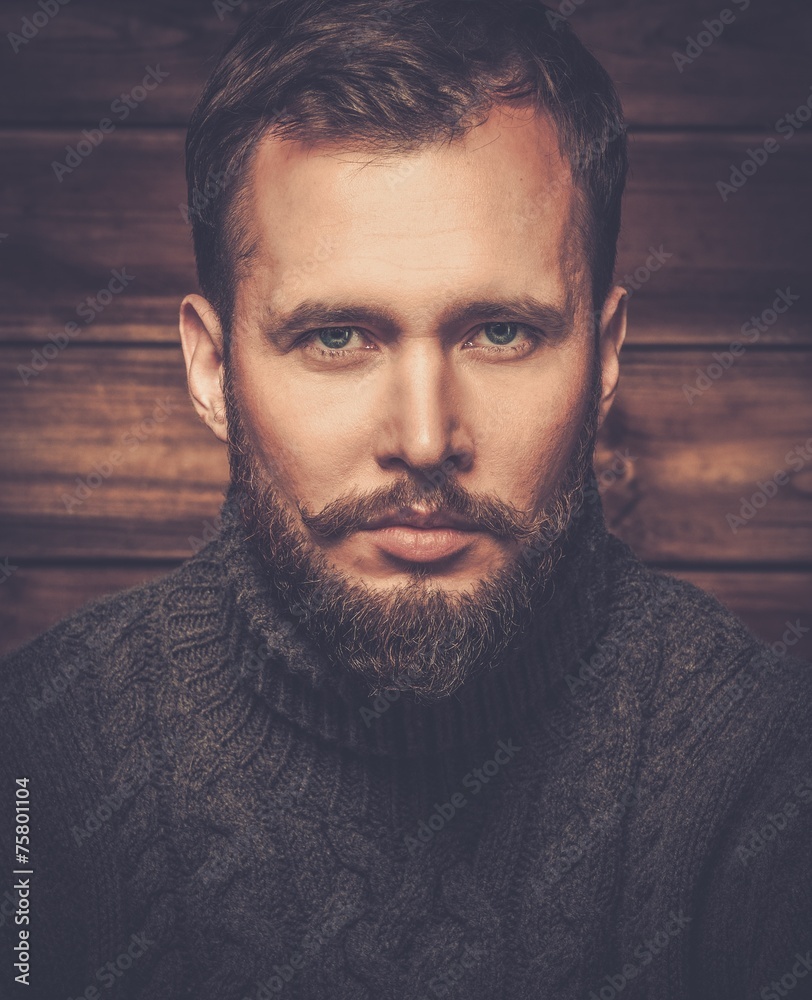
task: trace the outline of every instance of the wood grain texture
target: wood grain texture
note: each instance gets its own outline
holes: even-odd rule
[[[9,461],[3,513],[8,534],[0,550],[24,554],[164,556],[183,557],[192,552],[184,540],[218,511],[228,474],[224,448],[197,419],[187,395],[181,349],[111,349],[70,346],[33,381],[24,386],[15,369],[5,369],[8,381],[3,403],[15,434],[2,445]]]
[[[13,363],[2,368],[0,419],[15,432],[3,438],[0,462],[9,473],[0,498],[0,551],[19,557],[184,557],[190,555],[190,541],[217,512],[227,479],[226,450],[199,422],[187,398],[180,350],[151,347],[114,348],[68,347],[37,379],[24,386]],[[657,560],[811,563],[812,558],[812,399],[809,394],[812,354],[747,353],[689,405],[683,390],[712,359],[710,352],[631,352],[625,359],[619,397],[604,430],[596,462],[610,525],[646,559]],[[759,484],[784,469],[788,478],[766,505],[733,531],[726,515],[740,513],[740,500],[760,491]]]
[[[162,576],[174,568],[172,563],[150,565],[136,562],[107,565],[91,564],[15,566],[11,575],[0,587],[0,656],[17,647],[93,599],[106,596]],[[693,570],[674,573],[711,593],[743,620],[754,633],[767,642],[776,644],[776,651],[812,658],[812,573],[796,572],[714,572]],[[796,632],[808,629],[795,644]],[[785,635],[793,645],[780,646]],[[787,629],[794,624],[795,632]]]
[[[610,527],[648,560],[808,563],[812,554],[812,406],[812,354],[791,355],[775,351],[745,354],[726,371],[714,366],[713,355],[649,352],[627,355],[623,364],[619,397],[607,421],[602,440],[604,448],[631,452],[631,474],[606,490],[606,508]],[[720,376],[689,404],[685,394],[708,369]],[[766,503],[757,498],[752,516],[742,512],[742,501],[761,493],[766,482]],[[784,485],[768,483],[778,472]],[[730,522],[729,515],[738,517],[745,523]]]
[[[803,0],[784,0],[780,4],[726,0],[718,3],[696,0],[674,3],[669,0],[584,0],[570,21],[583,42],[593,51],[615,81],[630,122],[658,127],[687,125],[737,127],[747,126],[770,127],[784,113],[792,110],[809,95],[809,53],[812,42],[812,8]],[[705,20],[717,20],[722,9],[731,9],[736,18],[702,54],[680,72],[673,57],[675,52],[686,53],[689,41],[705,29]]]
[[[782,0],[781,4],[753,1],[745,11],[743,0],[728,0],[726,5],[737,17],[702,55],[680,72],[672,56],[704,29],[703,21],[717,18],[723,6],[702,0],[563,0],[548,5],[555,11],[573,12],[567,20],[616,80],[630,123],[654,126],[714,125],[766,127],[810,92],[808,54],[812,45],[812,11],[806,0]],[[9,42],[0,80],[0,123],[70,122],[91,125],[102,117],[115,97],[139,84],[146,66],[158,64],[171,76],[132,116],[134,124],[185,124],[207,73],[225,41],[251,3],[236,4],[235,14],[219,18],[212,3],[199,0],[85,0],[68,5],[15,54]],[[28,0],[3,0],[1,33],[19,32],[24,18],[39,9]]]
[[[16,131],[3,136],[7,151],[0,189],[9,236],[0,247],[8,288],[0,321],[0,340],[45,343],[50,336],[64,337],[67,322],[77,324],[67,335],[74,341],[176,342],[178,304],[185,293],[196,288],[190,233],[179,208],[185,197],[182,132],[174,130],[120,131],[111,135],[59,183],[50,165],[80,133]],[[626,201],[617,277],[631,292],[629,344],[728,344],[740,337],[742,325],[771,307],[780,288],[800,297],[791,310],[760,332],[758,344],[812,344],[812,245],[803,226],[787,222],[812,216],[812,187],[809,183],[812,143],[812,123],[808,132],[788,139],[743,188],[723,203],[716,186],[763,136],[637,135],[632,144],[633,170]],[[95,297],[122,268],[133,279],[105,305]],[[518,232],[533,224],[534,205],[515,219]]]

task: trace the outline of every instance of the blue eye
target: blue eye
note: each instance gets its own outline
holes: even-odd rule
[[[513,323],[487,323],[483,328],[487,337],[494,343],[501,346],[512,342],[515,338],[519,328],[519,324]]]
[[[346,327],[344,328],[327,328],[318,332],[318,338],[325,347],[332,349],[339,349],[345,347],[351,338],[353,330],[353,328]]]
[[[504,322],[489,322],[481,324],[476,333],[469,339],[468,345],[488,354],[497,355],[523,356],[532,353],[544,338],[542,331],[523,323],[506,321]],[[476,344],[476,339],[482,337],[487,339]]]

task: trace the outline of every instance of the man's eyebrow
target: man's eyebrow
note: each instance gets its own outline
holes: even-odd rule
[[[279,349],[285,349],[294,335],[310,330],[329,327],[370,325],[380,329],[389,336],[395,336],[402,325],[394,310],[361,304],[321,302],[317,300],[305,300],[285,315],[269,311],[261,318],[261,326],[267,339]],[[447,336],[461,326],[472,322],[521,322],[541,329],[551,341],[562,340],[573,327],[574,317],[569,303],[563,308],[542,302],[531,296],[521,296],[504,299],[483,299],[452,306],[440,314],[437,327],[440,336]]]
[[[393,311],[357,304],[333,304],[312,300],[306,300],[284,315],[269,310],[262,318],[261,326],[268,340],[279,349],[285,349],[292,337],[307,330],[330,327],[367,324],[382,328],[388,333],[395,333],[398,327],[398,321]]]
[[[460,307],[455,307],[444,317],[441,325],[445,328],[459,326],[476,321],[483,322],[519,322],[539,328],[552,341],[563,339],[574,325],[574,316],[569,302],[562,308],[552,304],[542,302],[531,296],[521,296],[513,298],[497,300],[480,300],[467,303]]]

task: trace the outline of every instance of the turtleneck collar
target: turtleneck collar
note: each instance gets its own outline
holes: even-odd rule
[[[432,755],[499,736],[541,707],[552,695],[563,675],[587,650],[602,630],[608,602],[608,552],[610,543],[597,490],[592,492],[569,529],[562,554],[548,586],[546,604],[510,654],[492,669],[470,679],[449,697],[434,703],[415,702],[408,694],[373,697],[362,681],[325,657],[307,636],[306,624],[296,623],[282,611],[268,584],[253,545],[249,542],[230,494],[222,507],[220,536],[195,558],[214,561],[221,569],[236,606],[233,667],[243,682],[274,711],[322,740],[334,742],[359,753],[405,758]]]

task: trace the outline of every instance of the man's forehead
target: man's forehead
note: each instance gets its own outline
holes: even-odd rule
[[[498,111],[462,140],[399,150],[374,150],[334,143],[309,143],[266,137],[257,148],[245,202],[247,228],[254,246],[250,283],[263,286],[263,297],[273,296],[273,307],[282,313],[313,293],[312,280],[331,283],[329,298],[363,278],[370,288],[400,290],[404,297],[442,292],[444,302],[464,285],[474,298],[527,294],[540,284],[540,297],[565,307],[565,292],[585,266],[574,220],[578,201],[569,165],[560,152],[554,127],[546,117],[508,114]]]
[[[557,128],[548,114],[499,104],[495,106],[482,122],[454,140],[420,141],[406,138],[398,147],[358,137],[326,140],[285,138],[271,130],[259,140],[251,165],[250,185],[255,196],[272,187],[276,197],[284,200],[295,187],[298,196],[315,181],[342,173],[348,180],[359,175],[371,182],[376,169],[385,175],[385,183],[390,193],[397,195],[404,182],[420,170],[455,171],[455,179],[488,187],[498,185],[509,162],[512,174],[518,174],[523,186],[554,184],[557,197],[566,201],[573,187],[570,166],[560,147]]]

